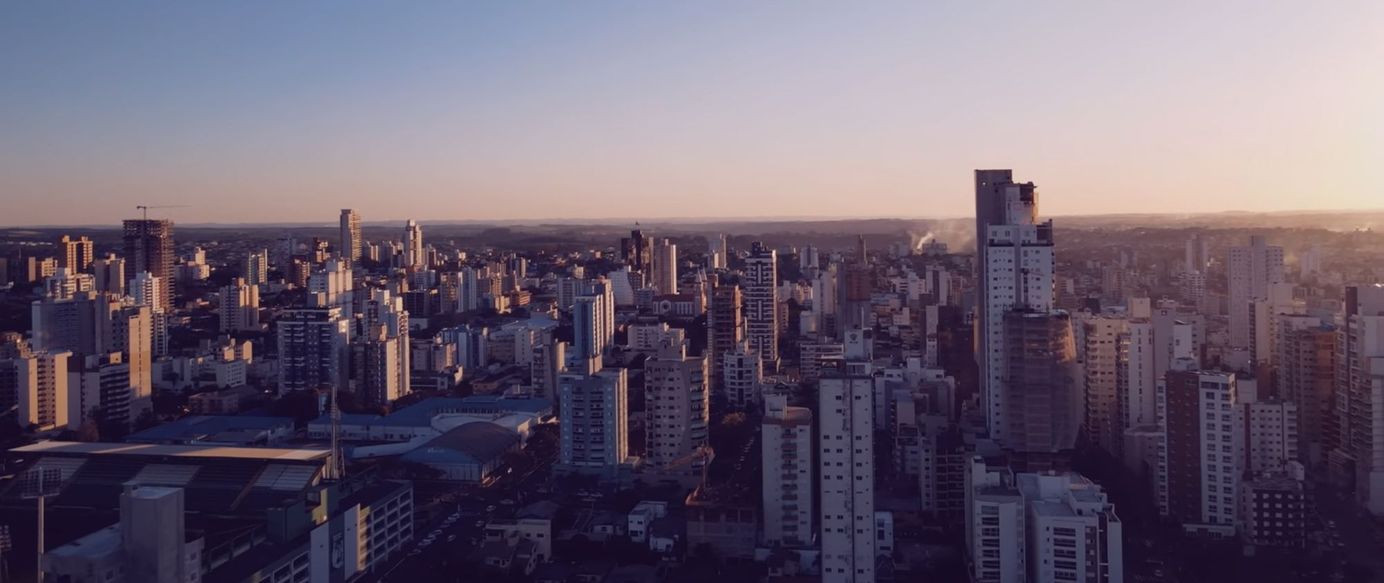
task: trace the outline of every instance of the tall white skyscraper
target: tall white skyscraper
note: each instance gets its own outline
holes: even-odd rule
[[[991,436],[1004,445],[1010,425],[1005,397],[1008,392],[1005,381],[1009,355],[1005,338],[1006,314],[1016,310],[1045,315],[1053,310],[1055,258],[1053,251],[1053,230],[1051,221],[1039,222],[1037,190],[1032,183],[1013,183],[1010,170],[976,170],[976,196],[979,298],[977,309],[978,358],[980,362],[982,404]]]
[[[815,468],[812,441],[813,414],[809,408],[788,406],[786,395],[765,396],[765,411],[762,423],[762,465],[763,469],[762,498],[764,533],[763,539],[766,545],[792,547],[809,545],[813,539],[813,473]]]
[[[422,228],[411,218],[406,224],[404,238],[404,267],[411,269],[423,269],[426,265],[426,256]]]
[[[358,213],[352,209],[342,209],[340,215],[340,230],[338,255],[345,261],[348,266],[355,266],[362,256],[362,242],[360,217]]]
[[[877,548],[875,539],[873,423],[874,379],[870,374],[868,361],[850,361],[838,358],[823,362],[819,385],[819,451],[822,582],[827,583],[874,583]]]
[[[676,245],[668,239],[660,239],[654,248],[654,259],[652,283],[660,294],[678,294],[678,284],[677,269],[678,257]]]
[[[1230,247],[1227,274],[1227,290],[1231,348],[1249,349],[1252,341],[1252,301],[1268,298],[1270,285],[1284,282],[1284,252],[1282,247],[1267,245],[1263,236],[1253,236],[1248,246]]]
[[[778,347],[777,255],[775,251],[766,247],[760,242],[753,242],[749,255],[746,259],[745,275],[742,284],[744,295],[744,314],[746,333],[750,348],[760,354],[764,369],[776,372],[779,358]]]
[[[656,356],[645,361],[644,377],[647,414],[647,451],[649,463],[657,470],[665,470],[685,456],[694,452],[708,442],[709,400],[706,356],[687,356],[687,344],[682,330],[673,330],[661,341]],[[695,461],[691,464],[679,467],[681,471],[700,471],[702,461]]]

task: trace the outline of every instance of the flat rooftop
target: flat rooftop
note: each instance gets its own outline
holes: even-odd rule
[[[222,458],[277,461],[313,461],[326,459],[331,452],[326,449],[314,449],[258,448],[200,445],[173,445],[114,443],[96,443],[53,441],[43,441],[34,444],[11,449],[10,452],[23,454],[122,455],[202,458]]]

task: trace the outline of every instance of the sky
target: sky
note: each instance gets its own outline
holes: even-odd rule
[[[180,222],[334,222],[340,208],[356,208],[366,221],[714,217],[959,217],[973,214],[972,169],[1007,168],[1038,185],[1044,214],[1384,208],[1384,72],[1384,2],[929,2],[705,1],[687,2],[513,2],[123,1],[4,2],[0,7],[0,225],[112,224],[136,215],[135,205],[185,205],[153,212]]]

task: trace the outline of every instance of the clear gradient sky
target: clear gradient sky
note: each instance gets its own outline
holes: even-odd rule
[[[1040,186],[1045,214],[1368,208],[1384,205],[1384,1],[1115,2],[435,2],[103,1],[3,2],[0,16],[0,225],[115,223],[141,203],[191,205],[162,213],[181,222],[334,221],[340,207],[357,207],[366,220],[823,216],[964,216],[972,213],[971,168],[1009,167]]]

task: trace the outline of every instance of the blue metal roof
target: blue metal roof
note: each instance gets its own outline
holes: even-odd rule
[[[552,410],[552,402],[546,399],[534,398],[508,398],[492,395],[479,395],[462,398],[454,397],[436,397],[427,399],[384,416],[364,414],[342,414],[342,423],[356,425],[421,427],[430,425],[433,419],[438,415],[452,413],[468,413],[486,415],[510,413],[546,414]],[[330,422],[329,415],[322,415],[313,422],[317,424],[325,424]]]
[[[186,417],[147,429],[128,436],[124,441],[131,442],[156,442],[197,440],[223,434],[229,434],[237,432],[273,430],[293,430],[293,419],[284,417],[230,415],[226,416],[206,415],[198,415]]]
[[[484,464],[494,460],[520,443],[521,438],[515,431],[486,422],[472,422],[454,428],[438,436],[423,446],[406,453],[402,458],[406,460],[423,463],[431,461],[439,462]]]

